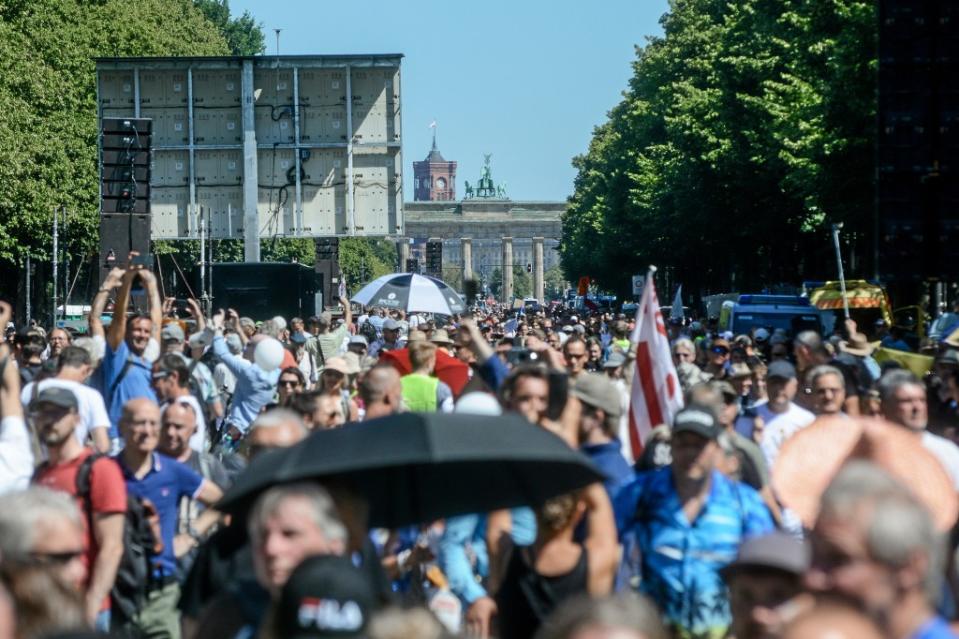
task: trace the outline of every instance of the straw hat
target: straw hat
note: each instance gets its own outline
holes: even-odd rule
[[[434,331],[430,339],[431,343],[445,345],[449,346],[454,344],[453,340],[450,339],[448,332],[444,329],[438,329]]]
[[[935,456],[923,447],[920,437],[905,428],[877,419],[831,416],[820,418],[788,439],[782,447],[772,473],[773,489],[784,505],[796,512],[806,528],[812,528],[818,516],[822,494],[846,461],[861,459],[878,465],[908,487],[929,510],[939,531],[951,530],[959,513],[959,497],[949,476]]]
[[[839,340],[839,349],[843,352],[860,357],[868,357],[876,350],[877,345],[869,342],[863,333],[855,333],[851,335],[849,340]]]

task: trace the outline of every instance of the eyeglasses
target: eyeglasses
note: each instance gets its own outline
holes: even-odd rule
[[[730,350],[724,347],[713,347],[711,350],[712,353],[717,354],[721,354],[725,355],[729,354]]]
[[[82,556],[84,553],[83,548],[78,550],[71,550],[55,553],[31,552],[30,557],[33,563],[40,565],[49,566],[57,565],[62,566]]]
[[[285,386],[296,387],[301,383],[297,380],[284,380],[280,379],[278,383],[279,386]]]

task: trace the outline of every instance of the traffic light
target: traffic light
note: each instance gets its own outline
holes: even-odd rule
[[[408,258],[406,261],[406,272],[411,273],[419,273],[419,262],[417,258]]]
[[[426,246],[426,274],[433,277],[438,278],[442,278],[442,241],[438,240],[429,240]]]
[[[532,265],[531,263],[527,263],[526,268],[527,273],[532,273]]]

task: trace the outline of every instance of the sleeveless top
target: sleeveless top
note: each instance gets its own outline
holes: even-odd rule
[[[588,554],[586,548],[580,544],[581,551],[578,561],[569,572],[554,576],[545,576],[537,573],[534,565],[535,559],[532,546],[513,546],[506,573],[496,599],[498,609],[499,639],[528,639],[534,635],[544,619],[566,599],[588,591]]]
[[[433,377],[420,374],[409,374],[401,377],[402,396],[407,409],[412,412],[433,412],[437,410],[437,391],[439,380]]]

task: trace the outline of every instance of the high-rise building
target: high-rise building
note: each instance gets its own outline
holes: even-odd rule
[[[437,147],[434,129],[432,149],[424,161],[413,162],[414,176],[414,201],[450,201],[455,200],[456,162],[445,160]]]

